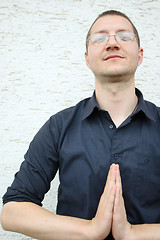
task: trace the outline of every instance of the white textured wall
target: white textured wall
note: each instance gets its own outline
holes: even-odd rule
[[[4,193],[8,185],[12,182],[14,174],[17,171],[30,142],[37,131],[42,125],[51,115],[64,108],[73,105],[83,98],[91,95],[94,88],[94,78],[85,65],[84,57],[85,45],[85,38],[87,31],[91,24],[98,14],[105,10],[114,9],[120,10],[127,14],[133,20],[139,31],[141,39],[141,44],[144,49],[144,62],[139,68],[136,77],[136,85],[143,91],[145,98],[152,101],[158,105],[160,105],[160,21],[159,17],[160,7],[160,0],[132,0],[128,1],[124,0],[45,0],[0,0],[0,198]],[[52,211],[55,211],[56,199],[56,187],[58,179],[53,184],[51,189],[44,200],[44,206]],[[31,239],[18,234],[4,232],[0,227],[0,239],[14,240]]]

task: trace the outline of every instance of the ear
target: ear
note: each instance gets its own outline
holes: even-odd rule
[[[85,52],[85,61],[88,68],[90,68],[88,56],[88,52]]]
[[[141,48],[139,48],[139,52],[138,56],[139,54],[138,59],[138,66],[141,65],[141,64],[143,60],[143,49]]]

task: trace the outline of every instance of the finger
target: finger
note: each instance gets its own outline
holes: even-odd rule
[[[126,214],[125,208],[124,201],[122,194],[122,186],[120,174],[119,168],[117,168],[116,177],[116,193],[114,207],[114,212],[120,213],[120,211],[122,215],[122,212],[124,217]]]
[[[110,167],[107,178],[107,180],[110,180],[113,173],[113,169],[115,168],[115,164],[112,164]]]
[[[119,193],[120,194],[122,195],[122,185],[120,173],[119,165],[116,165],[116,188],[119,188],[117,189]]]
[[[114,207],[114,212],[121,208],[123,209],[124,205],[124,203],[122,195],[122,186],[120,173],[119,166],[120,165],[116,165],[116,193]]]
[[[107,182],[111,182],[109,181],[114,182],[115,182],[116,178],[116,164],[112,164],[110,167],[108,174],[107,181]]]
[[[102,193],[101,200],[101,206],[102,204],[104,209],[108,209],[108,213],[112,213],[113,209],[115,196],[116,192],[116,169],[115,164],[112,164],[110,167],[110,168],[107,179],[103,194]]]
[[[116,192],[116,177],[115,164],[111,165],[108,175],[104,189],[103,195],[104,194],[106,198],[112,196],[112,195],[115,196]]]

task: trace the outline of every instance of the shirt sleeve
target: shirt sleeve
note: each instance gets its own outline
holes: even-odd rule
[[[3,197],[3,202],[4,204],[10,201],[25,202],[32,202],[41,206],[42,206],[42,202],[44,198],[45,193],[50,189],[50,184],[54,177],[58,169],[58,154],[57,150],[58,142],[58,138],[59,132],[55,117],[53,117],[48,120],[38,132],[30,144],[27,152],[24,157],[24,160],[21,165],[19,171],[15,175],[14,181],[10,187],[8,187],[7,191]]]

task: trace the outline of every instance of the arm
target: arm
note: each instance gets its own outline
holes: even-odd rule
[[[62,239],[90,239],[92,233],[88,230],[90,229],[89,225],[89,221],[81,219],[62,216],[54,214],[43,208],[33,203],[27,202],[9,202],[4,205],[2,209],[1,219],[1,223],[4,230],[12,231],[21,233],[34,238],[43,240],[48,239],[46,240],[57,239],[55,240]]]
[[[127,221],[126,214],[123,197],[122,196],[122,188],[121,179],[120,175],[119,168],[117,168],[116,179],[116,193],[114,209],[113,216],[112,231],[113,237],[114,235],[115,240],[160,240],[160,224],[148,224],[136,225],[132,225]]]
[[[5,230],[18,232],[29,236],[37,239],[46,240],[55,240],[63,239],[76,240],[80,239],[85,240],[89,239],[94,240],[103,239],[107,237],[110,232],[111,228],[113,210],[115,194],[115,175],[116,177],[114,164],[112,165],[110,170],[108,176],[104,192],[101,197],[100,201],[95,218],[91,220],[86,220],[77,218],[62,216],[54,214],[43,208],[33,203],[27,202],[9,202],[4,205],[2,211],[1,218],[1,222],[2,226]]]

